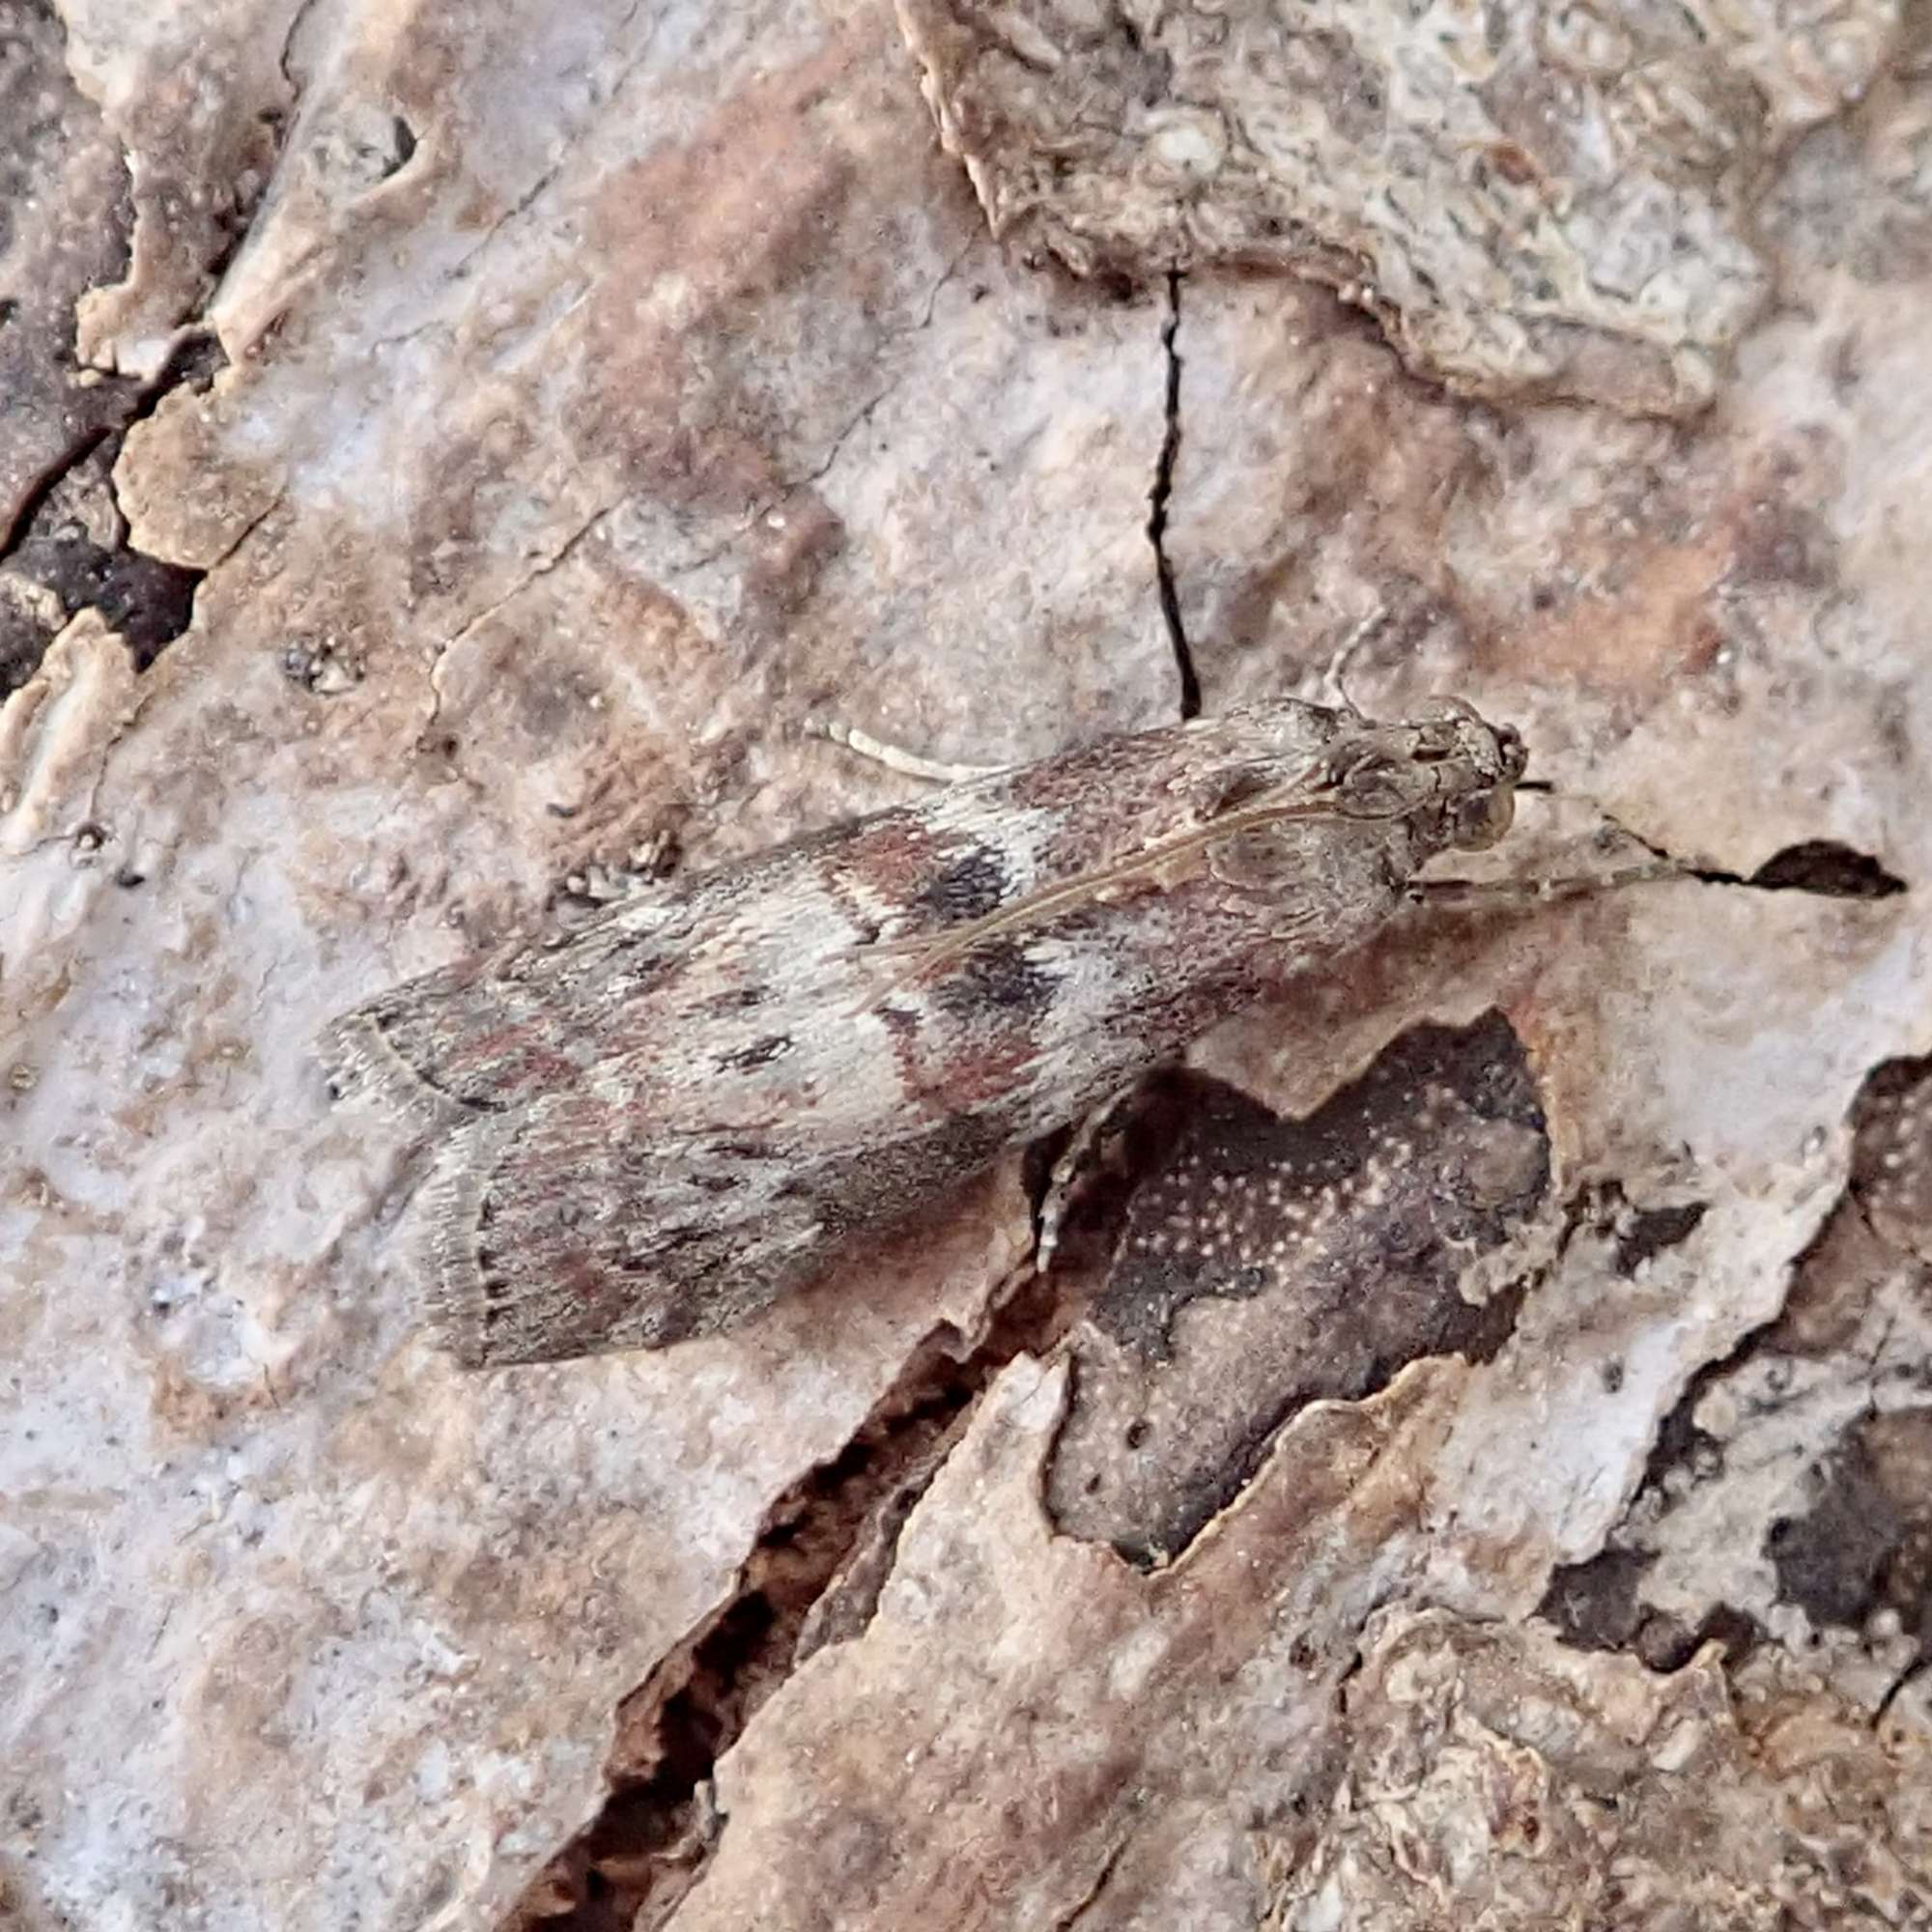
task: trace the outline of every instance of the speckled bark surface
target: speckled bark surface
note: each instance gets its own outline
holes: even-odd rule
[[[1729,348],[1770,296],[1771,270],[1752,230],[1758,194],[1791,138],[1859,99],[1892,46],[1899,9],[1889,0],[1799,12],[1777,5],[1431,7],[1397,5],[987,5],[979,0],[898,0],[947,145],[965,161],[996,233],[1050,249],[1077,269],[1231,266],[1287,269],[1325,281],[1378,316],[1415,367],[1465,393],[1502,397],[1569,394],[1635,413],[1688,414],[1710,400]]]
[[[0,731],[0,1914],[28,1927],[1246,1926],[1669,1921],[1680,1891],[1713,1923],[1916,1921],[1927,1911],[1925,1059],[1932,1051],[1927,609],[1932,77],[1916,17],[1727,14],[1696,68],[1730,151],[1617,213],[1624,246],[1693,235],[1663,304],[1523,319],[1528,256],[1433,252],[1277,169],[1244,205],[1321,245],[1216,242],[1206,193],[1145,192],[1173,124],[1172,84],[1108,109],[1128,39],[1211,66],[1195,12],[1064,10],[1071,66],[1001,15],[1037,113],[967,116],[980,15],[868,6],[554,8],[69,7],[5,23],[44,99],[4,159],[34,189],[0,242],[6,596],[24,616]],[[1262,694],[1335,695],[1387,714],[1449,690],[1523,727],[1541,779],[1491,871],[1617,862],[1591,802],[1703,876],[1600,898],[1435,908],[1294,1002],[1244,1015],[1156,1097],[1179,1108],[1102,1137],[1047,1283],[1025,1266],[1050,1157],[1012,1164],[891,1251],[735,1334],[659,1353],[470,1377],[423,1345],[402,1259],[421,1144],[329,1096],[309,1045],[352,1002],[673,855],[701,866],[907,790],[806,734],[828,713],[939,755],[998,759]],[[1327,183],[1400,151],[1444,168],[1460,123],[1352,125],[1335,39],[1291,104],[1322,120]],[[1604,222],[1605,174],[1561,117],[1488,185],[1506,213],[1575,164],[1574,216]],[[1556,13],[1491,8],[1495,74],[1457,110],[1530,110]],[[1056,186],[1029,146],[1079,85],[1093,124]],[[1434,76],[1470,24],[1428,15],[1408,70]],[[168,569],[192,620],[133,635]],[[1564,99],[1637,101],[1628,64]],[[1184,1278],[1148,1272],[1162,1229],[1189,1247]]]

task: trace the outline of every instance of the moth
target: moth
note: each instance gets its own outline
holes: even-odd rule
[[[721,1330],[814,1279],[867,1239],[917,1218],[1005,1151],[1080,1118],[1247,1002],[1332,965],[1395,913],[1423,864],[1443,851],[1490,846],[1508,829],[1525,756],[1519,733],[1452,699],[1408,722],[1376,723],[1351,712],[1279,699],[1164,728],[1102,737],[1038,762],[995,772],[617,902],[573,930],[474,955],[377,997],[332,1024],[322,1050],[339,1090],[369,1082],[442,1137],[426,1194],[429,1298],[447,1345],[469,1365],[509,1364],[669,1343]]]

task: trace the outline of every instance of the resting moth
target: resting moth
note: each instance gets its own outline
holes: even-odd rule
[[[570,933],[477,954],[377,997],[331,1025],[323,1049],[339,1087],[368,1079],[444,1136],[427,1201],[431,1299],[449,1346],[470,1365],[506,1364],[668,1343],[720,1330],[822,1273],[844,1250],[917,1215],[1005,1150],[1077,1119],[1248,1001],[1333,962],[1393,914],[1421,865],[1441,851],[1490,845],[1507,829],[1525,758],[1519,735],[1454,700],[1404,724],[1283,699],[1165,728],[1103,737],[1039,762],[983,776],[616,903]]]

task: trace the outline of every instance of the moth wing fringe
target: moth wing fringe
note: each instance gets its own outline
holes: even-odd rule
[[[609,1350],[656,1347],[705,1327],[701,1321],[667,1326],[677,1301],[665,1282],[638,1281],[623,1319],[585,1328],[573,1293],[540,1258],[521,1253],[515,1274],[486,1268],[479,1237],[489,1208],[515,1247],[516,1207],[505,1213],[503,1162],[511,1144],[530,1124],[527,1112],[471,1121],[444,1144],[421,1194],[425,1264],[419,1300],[423,1321],[440,1345],[468,1368],[485,1368],[573,1358]]]
[[[427,1262],[420,1300],[424,1320],[441,1346],[467,1367],[477,1368],[503,1361],[532,1359],[513,1347],[517,1323],[499,1340],[491,1336],[491,1302],[476,1238],[500,1146],[517,1123],[513,1121],[480,1122],[458,1133],[440,1150],[421,1198]]]
[[[371,1005],[352,1009],[329,1023],[318,1037],[315,1050],[337,1098],[373,1101],[387,1117],[423,1129],[444,1129],[456,1122],[475,1119],[476,1109],[440,1092],[424,1080],[389,1044],[384,1033],[381,1006]]]

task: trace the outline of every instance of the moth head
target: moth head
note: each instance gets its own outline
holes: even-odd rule
[[[1415,724],[1418,761],[1460,775],[1443,788],[1444,831],[1447,844],[1462,849],[1482,849],[1496,843],[1509,830],[1514,818],[1515,788],[1524,772],[1527,754],[1520,733],[1510,724],[1492,725],[1464,701],[1451,697],[1436,700]]]
[[[1407,819],[1426,843],[1436,848],[1481,849],[1498,841],[1513,823],[1514,788],[1523,774],[1526,754],[1520,735],[1511,725],[1492,726],[1463,699],[1435,699],[1418,717],[1401,724],[1370,727],[1350,737],[1331,753],[1326,785],[1342,813],[1351,817]]]

